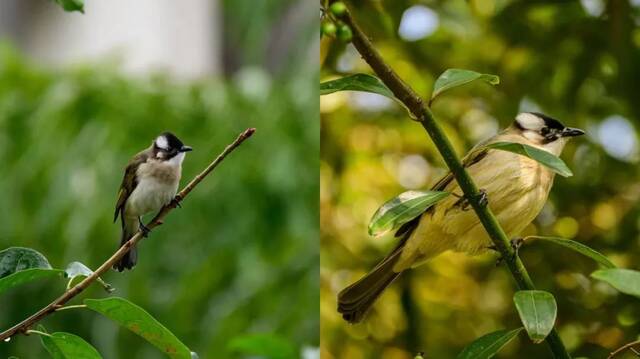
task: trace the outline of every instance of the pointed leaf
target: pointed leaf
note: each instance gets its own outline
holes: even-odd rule
[[[48,277],[59,276],[62,274],[62,270],[52,269],[47,259],[41,254],[33,249],[20,247],[13,247],[0,251],[0,294],[10,288],[38,279]]]
[[[94,272],[84,264],[80,262],[74,261],[69,264],[65,270],[65,276],[72,282],[75,278],[91,276]],[[105,282],[100,278],[98,276],[97,280],[109,294],[115,290],[110,284]]]
[[[557,307],[556,302],[552,294],[545,291],[535,290],[524,290],[514,293],[514,301],[521,320],[530,338],[535,343],[541,343],[551,331],[555,323],[557,312]]]
[[[564,177],[569,177],[573,175],[571,171],[565,163],[558,157],[549,152],[529,145],[511,142],[496,142],[487,145],[484,147],[511,152],[528,157],[538,162]]]
[[[320,95],[325,95],[340,91],[360,91],[378,94],[395,100],[395,96],[393,94],[380,79],[374,76],[363,74],[356,74],[337,79],[320,83]]]
[[[595,271],[591,275],[593,278],[604,281],[623,293],[635,296],[640,298],[640,272],[628,269],[621,269],[618,268],[614,269],[603,269]]]
[[[289,341],[279,336],[268,333],[263,333],[259,334],[250,334],[234,338],[229,342],[228,346],[229,350],[248,355],[253,355],[263,357],[269,359],[294,359],[298,357],[296,347]]]
[[[463,349],[462,353],[459,353],[456,359],[487,359],[491,358],[503,348],[507,344],[521,332],[523,328],[519,328],[514,330],[501,330],[487,334],[477,339]]]
[[[62,277],[64,272],[62,270],[52,269],[48,269],[34,268],[32,269],[22,270],[7,276],[0,279],[0,293],[1,293],[11,288],[39,279],[49,277]]]
[[[489,74],[484,74],[473,71],[461,69],[447,69],[444,73],[439,76],[434,85],[431,101],[444,92],[453,88],[461,86],[474,81],[479,80],[486,82],[492,85],[496,85],[499,84],[500,80],[498,76]]]
[[[41,340],[42,344],[53,359],[102,359],[102,358],[98,351],[90,344],[81,338],[73,334],[62,332],[58,332],[50,334],[34,332],[31,333],[41,334]]]
[[[84,13],[84,0],[55,0],[56,3],[61,6],[64,10],[68,12],[77,11]]]
[[[575,251],[594,260],[600,265],[605,268],[614,268],[616,267],[607,257],[591,248],[581,243],[568,239],[557,237],[535,236],[531,236],[526,238],[545,240],[557,244]]]
[[[368,227],[369,234],[374,236],[382,234],[399,226],[413,219],[421,214],[431,206],[449,195],[449,192],[433,191],[407,191],[392,199],[383,204],[376,212],[373,216]]]
[[[50,269],[52,268],[47,259],[40,253],[30,248],[18,247],[11,247],[4,250],[0,251],[0,278],[1,278],[18,271],[33,268],[39,268]]]
[[[161,350],[171,358],[182,359],[192,359],[192,352],[170,331],[144,310],[138,306],[122,298],[116,297],[102,299],[85,299],[84,302],[88,308],[100,313],[137,334]]]

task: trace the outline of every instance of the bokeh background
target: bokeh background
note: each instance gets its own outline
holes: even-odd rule
[[[85,14],[64,12],[50,0],[9,0],[0,2],[0,247],[27,246],[42,252],[54,267],[61,268],[76,260],[95,268],[111,255],[119,242],[119,224],[112,224],[113,208],[125,165],[131,156],[148,145],[161,132],[169,129],[194,148],[183,165],[183,184],[195,176],[246,127],[257,127],[256,134],[230,155],[147,240],[141,242],[139,263],[132,272],[109,272],[103,278],[117,289],[115,293],[146,309],[202,358],[245,358],[227,347],[232,340],[256,333],[264,334],[266,342],[292,348],[310,358],[318,357],[318,174],[319,158],[317,5],[295,0],[171,1],[86,1]],[[105,358],[162,358],[164,354],[126,329],[89,311],[73,310],[50,316],[42,322],[48,331],[66,331],[79,335],[95,346]],[[0,296],[0,328],[8,328],[60,295],[67,283],[63,279],[31,283]],[[37,337],[20,336],[0,345],[0,357],[48,358]],[[88,290],[78,298],[101,298],[107,295],[98,285]]]
[[[577,240],[604,253],[619,266],[639,270],[640,254],[640,197],[638,131],[640,116],[640,2],[635,0],[531,1],[502,0],[462,1],[347,1],[353,14],[388,63],[423,96],[428,96],[436,77],[447,68],[463,68],[500,75],[501,83],[495,87],[484,84],[469,85],[446,94],[436,101],[432,110],[461,156],[474,144],[509,125],[519,111],[538,110],[559,119],[565,124],[585,129],[588,134],[568,145],[562,156],[574,173],[573,178],[557,178],[547,206],[524,234],[556,235]],[[408,189],[428,189],[447,169],[421,125],[409,120],[405,111],[392,101],[374,94],[341,92],[321,97],[321,358],[410,358],[418,351],[426,352],[425,358],[453,358],[467,344],[485,333],[521,326],[512,302],[514,284],[507,270],[495,267],[495,254],[473,257],[448,253],[415,270],[403,274],[380,299],[364,323],[349,326],[336,311],[336,294],[375,265],[394,244],[392,233],[376,239],[367,235],[367,223],[380,204]],[[640,332],[640,302],[588,277],[598,267],[588,259],[549,243],[533,242],[520,249],[521,256],[538,288],[554,293],[560,310],[556,326],[573,357],[604,358],[612,349],[637,338]],[[371,72],[352,46],[324,37],[321,43],[321,81],[357,72]],[[522,334],[497,356],[503,358],[549,358],[546,344],[534,345]]]

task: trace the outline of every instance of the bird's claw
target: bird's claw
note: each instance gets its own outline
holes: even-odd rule
[[[512,255],[510,256],[509,261],[511,261],[515,260],[518,255],[519,250],[523,243],[524,243],[524,239],[521,237],[517,237],[510,240],[510,245],[513,251],[512,250]],[[497,259],[496,264],[496,266],[500,266],[505,259],[502,255]],[[493,246],[488,247],[495,250],[497,248],[494,246]]]
[[[139,219],[139,228],[141,233],[144,238],[147,238],[151,230],[145,225],[144,224],[140,218]]]
[[[488,205],[489,201],[488,200],[488,196],[486,190],[480,188],[479,192],[476,197],[480,206],[484,207]],[[461,209],[465,211],[469,210],[470,203],[467,197],[460,197],[460,198],[456,203],[456,205],[460,205]]]
[[[183,208],[182,207],[180,203],[181,202],[183,198],[178,194],[173,198],[172,203],[172,205],[179,208]]]

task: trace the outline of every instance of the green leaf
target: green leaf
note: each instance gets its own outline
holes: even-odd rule
[[[85,277],[91,276],[94,272],[84,264],[80,262],[74,261],[69,264],[65,270],[65,276],[70,279],[69,284],[76,278]],[[103,281],[102,279],[98,277],[97,280],[109,294],[115,290],[110,284]]]
[[[47,259],[41,254],[33,249],[20,247],[12,247],[7,249],[0,251],[0,293],[1,293],[13,287],[35,280],[47,277],[60,276],[63,271],[55,269],[52,269]]]
[[[47,259],[40,253],[30,248],[18,247],[11,247],[4,250],[0,251],[0,278],[19,271],[32,268],[39,268],[50,269],[52,268]]]
[[[298,357],[296,347],[289,341],[277,335],[266,333],[261,334],[252,334],[246,335],[232,339],[228,345],[229,350],[243,354],[260,356],[271,359],[294,359]]]
[[[447,69],[444,73],[439,76],[435,83],[431,98],[431,102],[440,94],[453,88],[461,86],[474,81],[479,80],[486,82],[492,85],[496,85],[499,84],[500,80],[498,76],[489,74],[484,74],[473,71],[461,69]]]
[[[325,95],[340,91],[360,91],[373,93],[385,96],[392,99],[396,99],[392,92],[387,88],[381,80],[374,76],[363,74],[356,74],[321,83],[320,84],[320,95]]]
[[[46,269],[34,268],[20,271],[7,276],[0,279],[0,293],[1,293],[13,287],[42,278],[58,276],[62,276],[63,272],[62,270],[52,269]]]
[[[535,343],[541,343],[551,331],[555,323],[557,312],[557,307],[556,302],[552,294],[545,291],[535,290],[523,290],[515,293],[513,298],[518,312],[522,322],[530,338]]]
[[[421,214],[428,208],[450,194],[448,192],[434,191],[407,191],[392,199],[383,204],[376,212],[373,216],[369,224],[368,230],[370,235],[380,235],[401,225],[413,219]]]
[[[605,268],[614,268],[616,267],[607,257],[591,248],[581,243],[568,239],[557,237],[535,236],[531,236],[526,238],[545,240],[557,244],[575,251],[594,260],[600,265]]]
[[[491,358],[522,331],[522,328],[511,330],[501,330],[487,334],[477,339],[463,349],[462,353],[459,353],[456,359],[487,359]]]
[[[186,359],[192,359],[191,351],[170,331],[144,310],[138,306],[122,298],[116,297],[102,299],[85,299],[84,303],[89,308],[111,319],[142,337],[165,353],[171,358]]]
[[[49,353],[53,359],[100,359],[102,358],[98,351],[90,344],[81,338],[73,334],[62,332],[58,332],[50,334],[44,332],[33,331],[29,332],[41,335],[41,343]]]
[[[640,272],[628,269],[621,269],[618,268],[614,269],[603,269],[595,271],[591,275],[593,278],[604,281],[623,293],[635,296],[640,298]]]
[[[529,145],[511,142],[494,142],[496,143],[491,143],[485,146],[485,148],[489,148],[511,152],[528,157],[540,163],[549,168],[553,171],[564,177],[569,177],[573,175],[571,171],[565,163],[558,157],[546,151]]]
[[[68,12],[77,11],[84,13],[84,0],[55,0],[56,3],[61,6],[64,10]]]

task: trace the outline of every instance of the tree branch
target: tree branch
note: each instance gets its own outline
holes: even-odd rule
[[[640,340],[638,340],[626,344],[612,352],[610,354],[607,358],[607,359],[611,359],[618,355],[619,354],[621,354],[627,350],[633,351],[636,355],[640,356],[637,351],[635,351],[633,347],[636,346],[640,345]]]
[[[6,340],[18,333],[26,333],[36,323],[48,315],[62,308],[70,300],[82,292],[101,275],[107,271],[127,253],[131,247],[135,245],[144,238],[140,230],[127,242],[123,245],[92,274],[73,287],[64,292],[61,296],[48,305],[26,319],[0,334],[0,341]],[[176,195],[176,199],[166,206],[162,208],[156,216],[146,225],[150,230],[162,224],[164,217],[178,205],[221,161],[244,141],[254,134],[256,128],[249,128],[243,132],[230,144],[199,174],[190,182]]]
[[[511,246],[509,239],[488,206],[482,206],[480,199],[480,194],[477,187],[457,156],[449,140],[420,96],[396,74],[392,68],[387,64],[366,35],[352,18],[350,11],[346,12],[340,19],[352,28],[353,35],[352,42],[357,50],[382,81],[409,110],[414,118],[423,126],[433,141],[480,220],[496,247],[506,261],[513,277],[520,289],[532,290],[536,289],[524,265]],[[570,358],[560,338],[555,329],[547,336],[546,340],[555,358]]]

